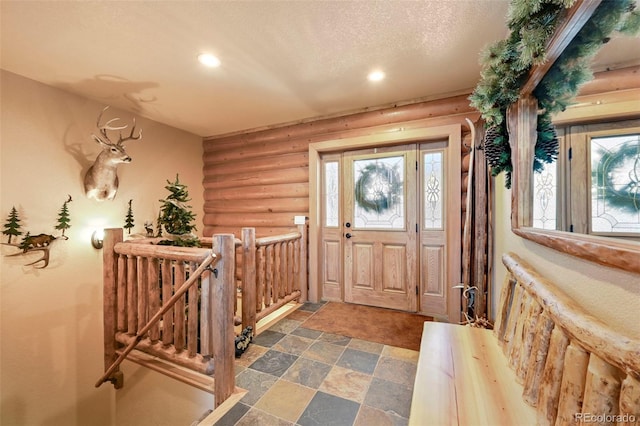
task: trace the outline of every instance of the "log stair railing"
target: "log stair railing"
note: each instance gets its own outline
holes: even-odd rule
[[[306,225],[298,225],[298,231],[278,236],[256,238],[255,228],[242,228],[242,327],[252,326],[255,333],[259,332],[256,327],[257,322],[294,300],[303,304],[307,299],[307,254]]]
[[[213,235],[211,249],[172,247],[123,241],[123,229],[107,229],[104,235],[104,356],[105,372],[96,384],[96,388],[106,381],[110,381],[118,388],[123,386],[123,378],[118,366],[126,359],[136,362],[196,387],[214,394],[216,408],[236,391],[234,373],[234,342],[233,315],[235,299],[235,240],[232,234]]]
[[[505,254],[502,260],[510,273],[501,293],[500,309],[497,313],[494,332],[512,369],[523,386],[523,399],[537,409],[537,423],[541,425],[560,425],[590,423],[605,424],[640,424],[640,340],[625,335],[585,311],[548,280],[540,275],[515,254]]]

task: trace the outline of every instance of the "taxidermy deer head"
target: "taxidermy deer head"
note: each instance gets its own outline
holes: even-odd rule
[[[121,163],[130,163],[131,159],[126,152],[123,143],[129,140],[139,140],[142,136],[142,131],[141,129],[136,137],[134,134],[136,125],[134,117],[130,135],[124,138],[121,132],[116,143],[110,140],[107,134],[108,131],[117,131],[122,130],[128,127],[127,125],[120,126],[113,124],[120,119],[115,118],[108,121],[103,125],[100,124],[103,113],[110,107],[106,106],[99,115],[97,121],[97,125],[100,135],[92,135],[95,141],[102,146],[102,151],[97,157],[94,163],[87,172],[84,179],[84,187],[86,195],[90,198],[100,201],[107,200],[111,200],[115,197],[118,187],[117,166]]]

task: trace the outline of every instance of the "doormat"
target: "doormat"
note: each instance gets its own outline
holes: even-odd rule
[[[419,351],[424,321],[433,321],[431,317],[388,309],[338,302],[328,302],[324,306],[302,323],[302,327],[397,347]]]

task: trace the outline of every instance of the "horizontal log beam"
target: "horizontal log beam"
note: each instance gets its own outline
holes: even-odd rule
[[[308,183],[309,179],[309,172],[308,167],[299,167],[284,169],[278,168],[270,170],[254,171],[256,170],[242,170],[237,173],[225,176],[205,177],[203,184],[205,189],[242,188],[247,186],[266,185],[289,183]]]
[[[278,213],[309,212],[309,201],[308,197],[301,197],[299,198],[286,198],[263,200],[255,200],[248,204],[245,200],[214,200],[205,202],[204,207],[204,213],[211,213],[239,214],[248,213]]]

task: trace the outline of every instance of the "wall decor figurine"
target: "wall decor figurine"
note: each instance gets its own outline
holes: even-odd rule
[[[100,135],[92,135],[95,141],[101,145],[102,151],[97,157],[94,163],[87,172],[84,179],[84,187],[87,197],[99,201],[110,200],[114,199],[119,185],[117,173],[117,166],[122,163],[128,163],[132,161],[131,157],[126,153],[123,143],[130,140],[140,140],[142,137],[142,130],[134,137],[136,127],[135,118],[129,136],[123,137],[122,133],[119,134],[118,141],[114,143],[108,138],[108,131],[119,131],[128,127],[128,125],[120,125],[113,124],[121,119],[114,118],[101,125],[100,122],[104,113],[110,106],[106,106],[99,115],[97,121],[97,125]]]
[[[4,229],[1,234],[8,236],[8,244],[11,244],[12,237],[17,237],[22,234],[19,216],[15,206],[13,206],[10,212],[6,222],[4,225]]]
[[[132,208],[132,198],[128,203],[128,208],[127,213],[125,217],[125,223],[124,228],[128,230],[128,234],[131,234],[131,229],[135,226],[134,219]]]
[[[60,210],[58,217],[58,223],[55,227],[56,230],[62,230],[62,237],[67,238],[65,235],[65,231],[71,227],[70,223],[70,219],[69,212],[67,204],[72,201],[71,195],[68,195],[68,199],[64,203]]]
[[[56,230],[61,230],[62,234],[58,236],[42,233],[34,235],[27,231],[20,243],[12,243],[11,239],[23,234],[20,223],[17,210],[13,206],[10,212],[4,227],[3,234],[8,236],[8,242],[1,244],[15,247],[21,251],[11,254],[5,256],[9,257],[18,256],[37,251],[42,251],[42,257],[24,265],[25,266],[33,266],[38,269],[42,269],[48,267],[50,256],[50,248],[52,243],[57,240],[68,240],[65,231],[71,227],[68,205],[72,200],[70,194],[67,199],[63,204],[60,210],[57,220]]]

